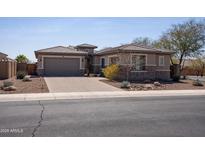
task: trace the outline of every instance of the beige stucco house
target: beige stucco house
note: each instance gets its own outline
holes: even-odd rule
[[[174,53],[173,51],[163,50],[165,49],[159,49],[131,44],[122,45],[117,47],[102,49],[104,50],[97,51],[93,50],[98,47],[93,45],[87,44],[81,44],[81,45],[65,47],[61,46],[54,47],[35,51],[36,58],[38,59],[37,70],[39,75],[52,76],[81,76],[88,71],[93,73],[100,74],[103,68],[111,64],[118,64],[120,68],[120,72],[116,79],[125,80],[128,75],[130,80],[145,80],[149,79],[154,80],[159,79],[166,80],[170,79],[170,55]]]
[[[0,53],[0,79],[6,79],[11,78],[15,76],[16,76],[16,72],[17,66],[16,61],[8,57],[8,55],[1,52]]]
[[[3,54],[5,53],[0,52],[0,60],[4,59],[9,55]]]

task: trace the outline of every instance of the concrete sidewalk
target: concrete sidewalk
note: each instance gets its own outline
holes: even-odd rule
[[[96,98],[104,98],[123,97],[143,97],[162,96],[188,96],[205,95],[205,90],[163,90],[155,91],[157,90],[153,91],[127,91],[99,92],[80,92],[60,93],[43,93],[23,94],[0,94],[0,102],[19,101],[23,101],[42,100],[49,100],[68,99],[77,99]]]

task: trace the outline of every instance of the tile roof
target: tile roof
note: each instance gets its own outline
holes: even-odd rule
[[[36,54],[42,53],[61,54],[83,54],[87,55],[87,52],[75,50],[77,49],[70,47],[59,46],[55,46],[55,47],[48,48],[35,51],[36,56],[38,55]]]
[[[159,49],[151,47],[140,45],[139,45],[132,43],[133,44],[120,45],[122,46],[114,47],[106,48],[99,51],[95,53],[98,54],[102,54],[111,53],[117,51],[126,51],[141,52],[147,52],[162,53],[160,52],[167,53],[174,53],[174,51],[172,51],[164,49]]]
[[[76,45],[78,46],[75,47],[85,47],[92,48],[96,48],[98,47],[90,44],[83,43],[85,44]]]
[[[8,55],[1,52],[0,53],[0,61],[16,61],[16,60],[9,58]]]
[[[0,55],[7,57],[8,55],[1,52],[0,51]]]

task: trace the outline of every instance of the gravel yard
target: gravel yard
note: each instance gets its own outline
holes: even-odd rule
[[[18,80],[14,78],[10,79],[7,80],[7,81],[11,81],[15,84],[13,85],[18,89],[15,91],[5,91],[0,89],[0,94],[10,94],[27,93],[45,93],[49,92],[48,88],[44,79],[45,78],[41,78],[36,76],[32,76],[31,79],[33,81],[25,82],[21,81],[23,80]],[[0,80],[0,86],[4,84],[3,83],[5,80]]]
[[[134,91],[141,90],[184,90],[201,89],[205,89],[205,86],[194,86],[192,85],[193,81],[191,80],[181,80],[178,82],[160,82],[160,86],[154,86],[153,82],[149,83],[145,83],[141,82],[137,83],[131,83],[131,87],[128,89],[123,88],[123,89],[128,90]],[[123,82],[114,81],[104,80],[100,80],[103,82],[118,88],[121,88],[121,83]],[[202,83],[205,85],[205,82]]]

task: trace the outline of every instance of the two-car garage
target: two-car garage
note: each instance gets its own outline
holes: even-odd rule
[[[83,72],[81,68],[81,61],[80,63],[81,58],[57,58],[45,57],[44,60],[44,75],[47,76],[81,76]]]
[[[83,51],[79,51],[72,47],[69,47],[58,46],[54,47],[43,49],[36,51],[35,52],[36,58],[38,59],[37,66],[37,72],[39,75],[46,76],[83,76],[85,72],[85,68],[86,62],[85,60],[88,54],[88,53]]]

